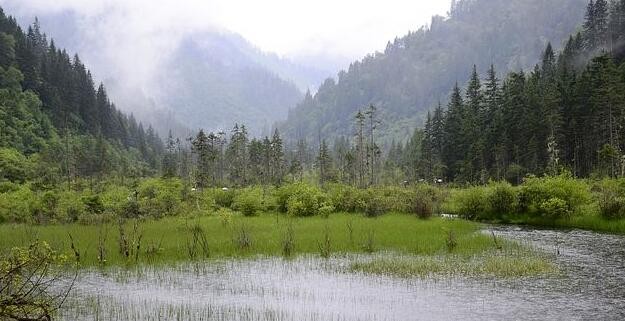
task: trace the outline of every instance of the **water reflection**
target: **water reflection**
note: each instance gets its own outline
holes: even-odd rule
[[[99,273],[89,273],[81,277],[72,306],[63,312],[62,320],[302,320],[589,320],[625,320],[625,241],[623,237],[576,231],[527,230],[513,227],[497,227],[492,230],[500,236],[526,242],[552,253],[559,253],[555,258],[563,273],[555,276],[512,279],[481,278],[477,279],[458,278],[440,279],[404,279],[348,273],[346,267],[352,258],[335,258],[328,261],[312,257],[286,261],[280,258],[191,264],[167,269],[147,269],[137,272],[112,272],[105,276]]]

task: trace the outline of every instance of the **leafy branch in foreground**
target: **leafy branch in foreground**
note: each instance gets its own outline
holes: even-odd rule
[[[0,257],[0,319],[5,320],[28,321],[37,321],[52,320],[52,316],[64,303],[74,284],[77,274],[70,275],[63,267],[70,264],[66,256],[57,254],[47,243],[38,241],[25,248],[14,248],[8,253]]]

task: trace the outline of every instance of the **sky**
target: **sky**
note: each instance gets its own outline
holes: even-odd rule
[[[386,42],[428,23],[433,14],[443,15],[449,10],[450,0],[325,0],[308,1],[288,0],[77,0],[0,0],[0,4],[19,11],[18,15],[27,16],[73,11],[81,18],[85,28],[92,27],[95,20],[99,27],[114,33],[123,32],[133,37],[132,41],[142,44],[152,44],[156,49],[167,45],[167,41],[189,32],[213,29],[225,29],[238,33],[264,51],[274,52],[282,56],[293,56],[323,54],[356,59],[376,50],[383,50]],[[166,35],[159,40],[159,35]]]

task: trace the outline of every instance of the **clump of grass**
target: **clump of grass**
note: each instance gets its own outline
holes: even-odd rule
[[[350,244],[353,244],[353,235],[354,229],[353,220],[351,219],[347,222],[346,226],[347,226],[349,241]]]
[[[328,258],[331,256],[332,248],[332,240],[330,234],[330,230],[328,226],[326,225],[324,229],[322,240],[318,242],[318,246],[320,255],[323,258]]]
[[[291,257],[293,254],[295,250],[295,233],[292,224],[289,223],[284,234],[283,240],[282,243],[282,252],[283,256],[287,257]]]
[[[456,235],[454,231],[450,229],[449,229],[445,231],[446,238],[445,236],[445,242],[447,250],[450,253],[454,251],[458,245],[458,241]]]
[[[107,253],[106,244],[108,232],[106,228],[102,226],[100,226],[98,233],[98,253],[97,258],[98,264],[100,267],[104,267],[106,265],[107,261]]]
[[[210,255],[210,250],[208,240],[205,233],[203,229],[200,224],[195,224],[189,228],[189,232],[191,235],[191,240],[187,240],[187,252],[191,260],[198,258],[201,252],[204,258],[208,258]]]
[[[375,231],[372,229],[368,231],[366,235],[362,246],[363,250],[367,253],[371,253],[375,252]]]
[[[236,234],[235,239],[234,241],[235,245],[239,251],[246,251],[251,249],[252,245],[252,240],[250,231],[246,224],[241,224]]]
[[[458,256],[386,256],[367,261],[357,261],[350,264],[349,271],[382,275],[404,278],[418,277],[423,278],[437,276],[491,276],[507,278],[547,275],[555,273],[559,270],[549,259],[531,251],[516,252],[510,251],[505,253],[495,252],[489,252],[482,255],[470,257]]]
[[[127,262],[134,257],[136,263],[139,259],[139,255],[141,248],[141,243],[143,238],[143,234],[140,229],[139,222],[136,220],[133,221],[133,226],[130,232],[126,232],[125,220],[121,219],[118,222],[119,239],[118,237],[119,254],[125,258],[126,262]]]

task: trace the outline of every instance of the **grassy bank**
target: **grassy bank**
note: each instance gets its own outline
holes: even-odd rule
[[[499,256],[507,257],[519,248],[517,244],[494,239],[490,236],[479,233],[480,224],[462,220],[446,220],[437,218],[425,220],[402,214],[390,214],[376,218],[350,214],[334,214],[329,217],[290,218],[275,214],[267,214],[251,217],[223,214],[219,215],[193,218],[177,217],[143,221],[126,221],[120,231],[120,226],[111,222],[102,226],[74,224],[39,226],[15,224],[0,225],[0,250],[27,244],[36,239],[48,242],[55,248],[78,257],[83,267],[146,264],[156,265],[186,261],[234,257],[273,256],[293,256],[301,254],[314,254],[322,256],[340,255],[346,253],[369,253],[390,251],[411,257],[415,260],[425,260],[430,257],[447,258],[447,264],[452,261],[461,266],[476,256],[494,257]],[[439,268],[433,268],[432,272],[442,271]]]

